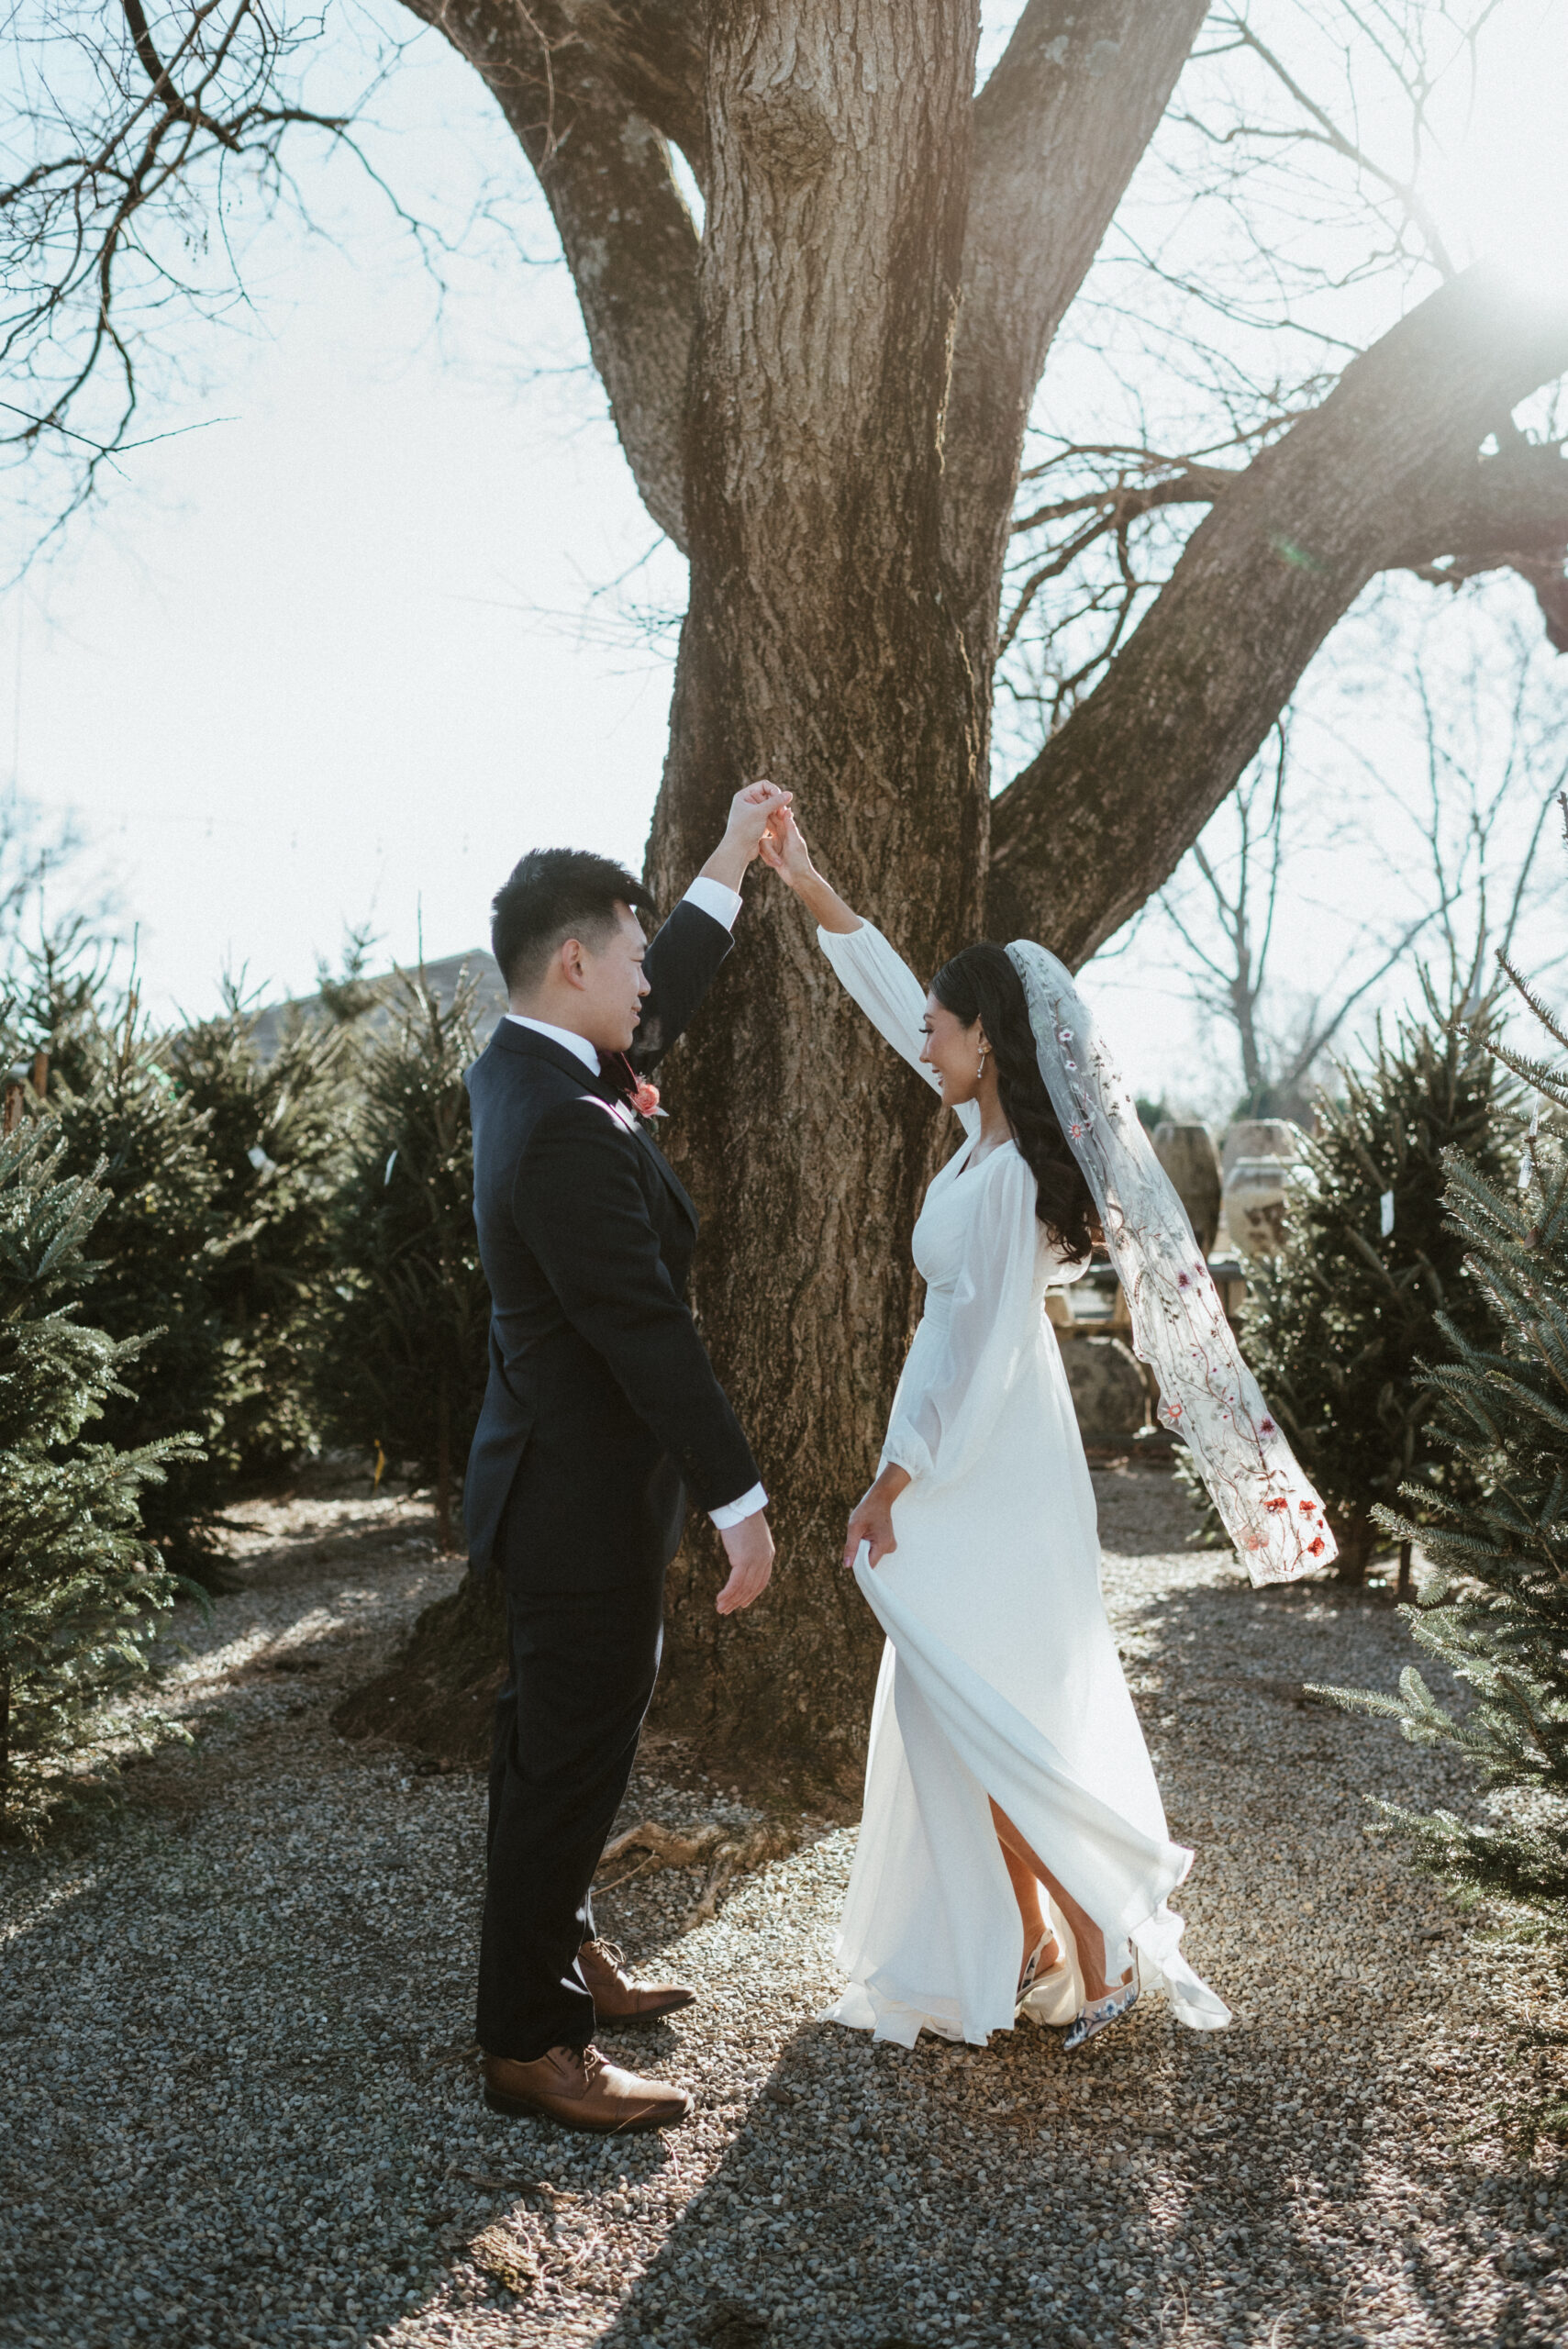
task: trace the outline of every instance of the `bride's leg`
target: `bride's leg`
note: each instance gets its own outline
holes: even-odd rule
[[[1040,1898],[1040,1878],[1031,1865],[1028,1852],[1005,1815],[992,1800],[991,1813],[1020,1916],[1023,1931],[1023,1965],[1037,1949],[1050,1931]],[[1060,1954],[1052,1933],[1047,1948],[1041,1953],[1038,1970],[1043,1971],[1057,1963]]]
[[[1090,2002],[1107,1996],[1112,1987],[1105,1974],[1106,1949],[1102,1931],[1067,1893],[993,1800],[990,1808],[1021,1912],[1024,1899],[1019,1888],[1019,1870],[1046,1887],[1069,1922],[1075,1940],[1085,1997]],[[1035,1914],[1040,1915],[1038,1894],[1034,1895]],[[1123,1984],[1131,1978],[1129,1972],[1121,1977]]]

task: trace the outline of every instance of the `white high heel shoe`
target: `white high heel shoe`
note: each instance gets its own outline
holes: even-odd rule
[[[1087,2001],[1072,2021],[1063,2042],[1064,2053],[1075,2052],[1101,2032],[1126,2015],[1137,2002],[1140,1993],[1139,1984],[1136,1978],[1099,1999]]]
[[[1072,2022],[1078,2008],[1072,1964],[1060,1947],[1056,1963],[1040,1973],[1040,1959],[1055,1936],[1049,1925],[1027,1960],[1018,1984],[1016,2012],[1025,2012],[1047,2028],[1061,2028]]]

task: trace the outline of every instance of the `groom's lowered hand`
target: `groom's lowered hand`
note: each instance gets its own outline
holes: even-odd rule
[[[774,1547],[764,1512],[759,1510],[720,1534],[731,1571],[717,1599],[717,1611],[725,1615],[750,1606],[765,1589],[770,1580],[774,1555]]]

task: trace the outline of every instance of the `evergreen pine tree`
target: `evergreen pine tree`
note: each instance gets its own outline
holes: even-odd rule
[[[13,1833],[70,1795],[60,1763],[103,1732],[102,1709],[142,1672],[159,1611],[171,1606],[178,1586],[141,1531],[138,1504],[188,1446],[180,1438],[126,1449],[83,1438],[123,1391],[121,1381],[140,1349],[137,1339],[117,1340],[77,1320],[78,1292],[92,1275],[83,1247],[110,1201],[89,1178],[61,1174],[64,1142],[58,1131],[34,1116],[0,1139],[0,1818]]]
[[[1557,1909],[1568,1898],[1568,1071],[1493,1041],[1491,1051],[1540,1096],[1516,1186],[1506,1186],[1459,1151],[1449,1153],[1447,1207],[1490,1315],[1480,1333],[1444,1317],[1450,1359],[1422,1381],[1437,1408],[1434,1429],[1466,1472],[1462,1481],[1435,1494],[1419,1485],[1404,1496],[1418,1509],[1377,1512],[1391,1537],[1420,1542],[1435,1571],[1406,1614],[1418,1644],[1471,1687],[1473,1701],[1461,1718],[1441,1705],[1414,1665],[1403,1672],[1398,1697],[1328,1687],[1315,1692],[1351,1709],[1397,1720],[1411,1742],[1443,1744],[1469,1757],[1501,1800],[1490,1823],[1472,1826],[1441,1810],[1425,1818],[1380,1802],[1378,1810],[1437,1872]],[[1552,1041],[1568,1050],[1568,1034],[1505,961],[1503,968]]]
[[[1431,1438],[1434,1396],[1419,1366],[1444,1359],[1459,1337],[1478,1337],[1486,1325],[1486,1302],[1444,1208],[1445,1153],[1467,1152],[1481,1179],[1504,1183],[1516,1156],[1499,1114],[1516,1088],[1487,1047],[1491,1006],[1473,1007],[1473,974],[1455,983],[1446,1008],[1424,977],[1428,1016],[1399,1019],[1391,1036],[1380,1021],[1369,1065],[1340,1068],[1343,1097],[1320,1101],[1318,1130],[1293,1173],[1282,1252],[1255,1265],[1240,1330],[1243,1350],[1307,1474],[1323,1496],[1340,1547],[1340,1578],[1361,1581],[1381,1538],[1374,1510],[1406,1492],[1407,1514],[1418,1520],[1469,1477],[1465,1463]],[[1408,1574],[1408,1550],[1401,1550],[1401,1585]]]
[[[264,1062],[255,1047],[256,1019],[228,985],[221,1015],[175,1030],[163,1041],[159,1058],[203,1123],[203,1147],[217,1175],[209,1204],[225,1237],[223,1246],[204,1259],[204,1286],[222,1327],[225,1358],[220,1409],[207,1440],[210,1455],[232,1477],[274,1474],[289,1457],[312,1448],[317,1433],[310,1370],[317,1324],[330,1292],[333,1197],[346,1161],[350,1108],[343,1079],[346,1041],[341,1029],[300,1021],[286,1029],[273,1055]]]
[[[212,1583],[219,1575],[212,1527],[230,1485],[220,1441],[236,1369],[213,1288],[223,1256],[250,1235],[228,1221],[219,1204],[221,1176],[209,1150],[207,1119],[162,1063],[159,1041],[139,1014],[137,989],[118,997],[69,945],[47,944],[32,961],[28,992],[11,1016],[28,1051],[40,1047],[49,1056],[46,1115],[63,1147],[62,1166],[74,1175],[94,1177],[106,1196],[95,1226],[94,1321],[112,1339],[139,1341],[134,1379],[113,1384],[100,1404],[104,1441],[128,1451],[189,1433],[196,1443],[171,1453],[165,1476],[142,1497],[143,1524],[178,1572]]]
[[[445,1009],[421,973],[402,975],[389,1003],[389,1019],[361,1045],[360,1111],[350,1163],[339,1195],[334,1239],[338,1270],[336,1308],[324,1317],[317,1372],[321,1415],[339,1441],[411,1467],[417,1480],[433,1486],[442,1547],[451,1547],[453,1495],[459,1489],[486,1379],[489,1306],[473,1215],[473,1151],[463,1071],[478,1051],[472,1016],[476,987],[467,978]]]

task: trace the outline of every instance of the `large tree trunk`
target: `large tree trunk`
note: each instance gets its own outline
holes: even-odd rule
[[[1201,0],[1029,0],[986,90],[972,97],[977,0],[408,0],[482,74],[529,157],[555,217],[623,448],[649,511],[690,553],[693,582],[649,871],[667,905],[711,848],[733,789],[761,773],[794,788],[824,867],[924,974],[981,931],[1040,935],[1075,963],[1160,885],[1267,734],[1317,647],[1373,573],[1396,563],[1528,564],[1549,614],[1562,604],[1568,467],[1550,450],[1477,456],[1523,393],[1568,364],[1568,315],[1538,314],[1480,271],[1433,296],[1349,369],[1339,391],[1232,481],[1204,469],[1216,507],[1106,678],[992,810],[985,753],[999,585],[1024,429],[1051,340],[1157,121],[1203,14]],[[916,1306],[907,1235],[943,1134],[929,1097],[845,1002],[793,901],[759,874],[734,959],[669,1070],[670,1145],[706,1217],[693,1302],[773,1487],[781,1565],[761,1607],[720,1621],[717,1539],[698,1523],[673,1575],[665,1715],[773,1756],[793,1746],[832,1777],[859,1757],[877,1635],[839,1559],[846,1510],[869,1479]],[[471,1606],[432,1614],[405,1668],[417,1681],[438,1634],[457,1639],[475,1686],[489,1620]],[[683,148],[706,194],[700,239],[671,172],[667,139]],[[461,1679],[454,1647],[435,1678]]]
[[[760,773],[794,788],[825,865],[924,974],[975,932],[985,853],[980,707],[940,569],[940,434],[964,209],[974,12],[952,0],[930,10],[862,12],[862,39],[845,41],[838,10],[814,5],[717,30],[709,63],[709,183],[691,393],[685,508],[693,581],[651,863],[662,899],[672,901],[717,835],[731,791]],[[690,1536],[672,1587],[666,1711],[720,1735],[807,1746],[828,1769],[859,1750],[876,1636],[856,1589],[837,1566],[847,1509],[873,1475],[885,1404],[912,1323],[907,1235],[938,1140],[930,1098],[849,1008],[793,900],[759,873],[735,957],[672,1074],[672,1149],[706,1219],[693,1295],[721,1378],[740,1402],[774,1499],[781,1569],[763,1605],[722,1622],[714,1611],[717,1545],[706,1528]]]

